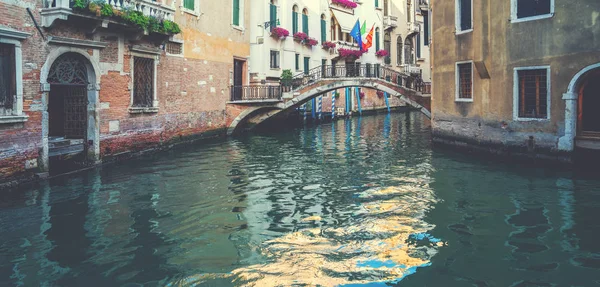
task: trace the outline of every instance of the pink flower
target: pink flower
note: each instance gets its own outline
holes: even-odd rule
[[[350,49],[340,48],[339,50],[338,48],[338,52],[340,56],[340,57],[344,58],[349,57],[360,58],[364,52],[365,51],[359,50],[354,50]]]
[[[307,39],[308,39],[308,35],[306,33],[300,32],[298,32],[293,35],[293,38],[298,41],[303,41]]]
[[[271,31],[271,35],[274,37],[279,38],[285,38],[289,36],[289,31],[285,29],[280,27],[276,27]]]
[[[318,41],[316,39],[312,38],[307,38],[306,40],[306,44],[310,46],[314,46],[318,44]]]
[[[380,50],[376,52],[376,56],[379,57],[384,57],[389,55],[389,53],[385,50]]]
[[[353,9],[357,7],[357,3],[354,2],[349,0],[332,0],[333,5],[334,4],[337,4],[344,7]]]
[[[322,47],[325,49],[332,49],[336,48],[336,44],[332,42],[328,41],[322,44]]]

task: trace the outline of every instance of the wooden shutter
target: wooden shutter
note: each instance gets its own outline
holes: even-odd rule
[[[240,0],[233,0],[233,25],[239,26],[240,24]]]
[[[298,32],[298,13],[294,11],[293,10],[293,15],[292,17],[293,23],[293,28],[292,35]]]
[[[375,36],[376,47],[376,51],[379,51],[380,49],[380,32],[378,31],[376,31]]]
[[[308,15],[304,14],[303,15],[303,32],[308,35],[309,33],[308,26],[309,28],[308,23]]]
[[[277,23],[277,6],[273,4],[270,4],[270,27],[271,31],[276,27]]]
[[[375,0],[375,6],[376,8],[379,7],[379,1],[377,0]]]
[[[424,21],[424,45],[427,46],[429,45],[429,17],[428,13],[424,13],[423,15]]]
[[[326,20],[322,19],[321,20],[321,41],[322,43],[326,42]]]
[[[184,0],[184,8],[188,9],[189,10],[195,11],[195,0]]]
[[[421,34],[419,33],[417,34],[416,35],[416,55],[417,59],[421,58]]]

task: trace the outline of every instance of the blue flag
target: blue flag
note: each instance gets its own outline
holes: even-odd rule
[[[350,33],[350,34],[358,44],[362,51],[362,39],[360,22],[358,19],[354,27]]]

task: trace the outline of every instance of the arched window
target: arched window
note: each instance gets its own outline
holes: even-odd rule
[[[321,43],[323,43],[327,41],[326,26],[326,17],[323,13],[321,16]]]
[[[402,51],[403,47],[402,38],[403,37],[399,36],[397,38],[397,65],[401,65],[402,63]]]
[[[376,51],[379,51],[380,49],[380,31],[379,26],[377,29],[376,27],[375,34],[375,41]]]
[[[298,15],[299,9],[297,5],[295,5],[293,6],[292,17],[292,35],[298,32]]]
[[[334,17],[331,17],[330,23],[330,27],[331,41],[336,41],[337,38],[336,37],[337,26],[338,26],[337,22]]]
[[[408,37],[405,39],[404,48],[404,63],[408,65],[414,63],[413,46],[413,37]]]
[[[386,32],[384,35],[384,51],[385,49],[388,53],[388,54],[385,58],[385,64],[391,64],[391,54],[390,56],[391,48],[391,36],[389,32]]]
[[[307,8],[304,8],[303,11],[303,16],[302,14],[303,22],[303,27],[302,31],[306,34],[308,35],[309,33],[308,13],[308,12]]]

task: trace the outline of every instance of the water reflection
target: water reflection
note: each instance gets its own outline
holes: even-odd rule
[[[429,145],[429,123],[418,112],[357,118],[313,127],[189,147],[44,183],[37,187],[0,193],[0,286],[288,286],[292,285],[355,286],[359,284],[413,286],[588,286],[600,283],[596,275],[600,268],[600,249],[595,241],[600,232],[595,216],[600,200],[600,181],[595,177],[583,177],[541,169],[505,166],[467,159],[464,155],[432,151]]]

